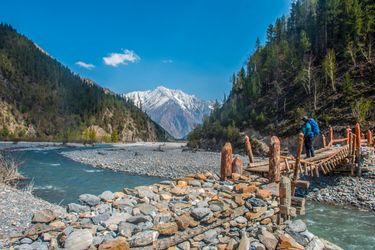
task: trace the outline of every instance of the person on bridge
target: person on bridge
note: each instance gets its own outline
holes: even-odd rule
[[[320,133],[318,124],[317,123],[313,118],[309,118],[306,116],[305,115],[302,119],[304,122],[304,124],[302,128],[302,131],[304,135],[304,142],[306,154],[306,158],[314,157],[315,155],[313,146],[314,142],[314,138]]]

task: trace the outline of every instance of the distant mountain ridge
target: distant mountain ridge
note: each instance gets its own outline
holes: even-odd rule
[[[163,141],[170,137],[164,130],[131,102],[126,101],[119,95],[99,85],[90,79],[82,78],[63,65],[28,38],[20,34],[9,25],[0,23],[0,139],[20,139],[74,141],[82,141],[80,140],[113,142],[122,141]]]
[[[193,95],[187,94],[180,90],[173,90],[159,85],[155,90],[139,91],[132,92],[122,95],[127,99],[132,100],[135,105],[145,111],[151,118],[151,119],[157,123],[173,136],[178,139],[184,138],[193,128],[202,123],[204,116],[208,116],[212,109],[212,102],[202,100]]]

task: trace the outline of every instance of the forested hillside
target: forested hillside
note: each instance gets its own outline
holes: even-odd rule
[[[306,115],[316,117],[323,129],[330,125],[339,127],[359,121],[365,126],[374,128],[375,120],[374,104],[375,100],[375,75],[374,40],[375,18],[375,2],[370,0],[298,0],[293,2],[289,15],[278,18],[274,24],[268,26],[266,44],[261,44],[258,38],[254,51],[244,66],[233,77],[233,88],[221,107],[217,105],[211,116],[204,121],[203,125],[194,130],[189,137],[191,146],[208,147],[212,145],[219,145],[225,141],[237,142],[240,132],[252,129],[260,132],[264,135],[273,134],[284,136],[296,134],[301,124],[301,116]]]
[[[10,25],[0,24],[0,138],[18,139],[65,140],[71,141],[82,140],[94,141],[98,140],[105,141],[166,140],[166,135],[163,129],[149,119],[149,117],[131,103],[126,101],[121,97],[98,85],[90,80],[82,78],[54,59],[47,54],[26,37],[17,33]]]

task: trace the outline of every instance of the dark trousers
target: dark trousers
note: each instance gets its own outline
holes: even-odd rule
[[[310,136],[306,136],[305,138],[304,145],[305,143],[306,158],[314,157],[315,156],[314,151],[313,145],[314,139],[314,137]]]

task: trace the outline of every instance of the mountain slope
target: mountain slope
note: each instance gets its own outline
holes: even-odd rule
[[[73,73],[67,68],[47,54],[26,37],[17,33],[10,25],[0,24],[0,105],[7,108],[0,111],[0,136],[4,138],[31,138],[43,140],[78,140],[87,139],[94,140],[131,141],[142,140],[153,141],[166,139],[165,131],[145,114],[131,103],[88,79],[84,79]]]
[[[373,50],[375,41],[375,2],[368,0],[298,0],[293,2],[289,17],[278,18],[274,24],[267,28],[267,40],[263,46],[257,39],[255,50],[246,63],[233,78],[233,86],[228,98],[220,108],[215,109],[209,119],[189,135],[190,145],[209,147],[213,145],[219,146],[226,140],[236,143],[241,140],[240,133],[249,130],[258,131],[265,135],[274,134],[285,137],[297,134],[301,125],[301,117],[307,115],[315,117],[324,131],[330,125],[341,127],[358,122],[365,128],[374,128],[375,124],[375,55]]]
[[[172,90],[159,85],[155,90],[132,92],[124,95],[125,98],[133,101],[135,105],[145,111],[153,120],[159,124],[174,137],[179,139],[184,137],[197,125],[202,123],[203,117],[209,115],[211,111],[210,103],[199,99],[193,95],[189,95],[179,90]]]

